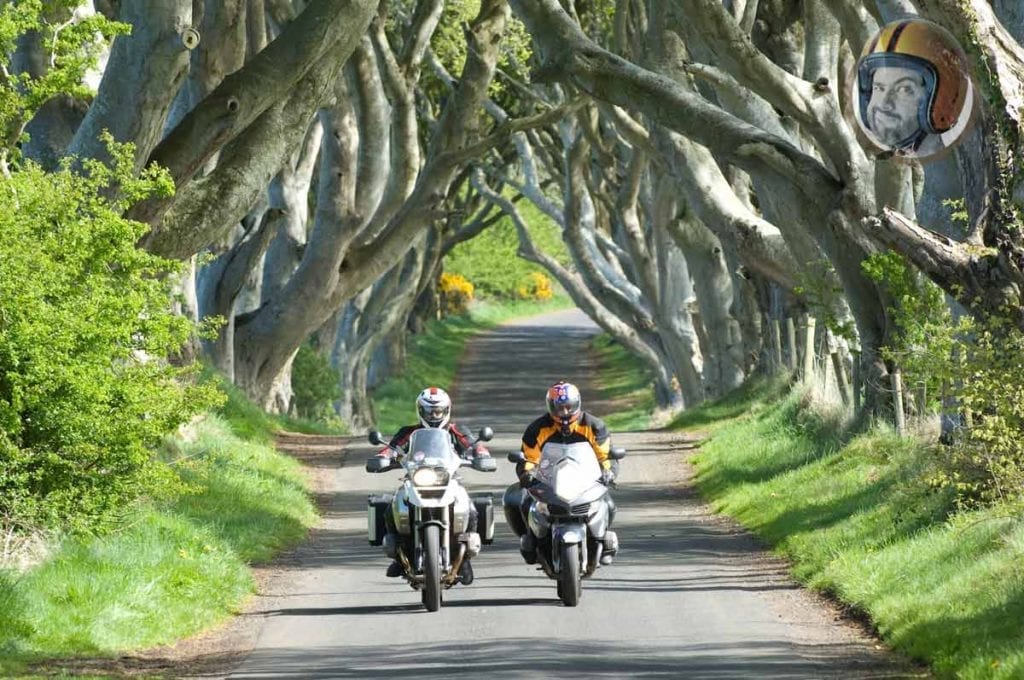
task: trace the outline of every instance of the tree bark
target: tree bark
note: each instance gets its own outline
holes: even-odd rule
[[[338,69],[356,48],[377,4],[376,0],[324,0],[309,5],[279,36],[240,69],[224,78],[222,82],[180,121],[148,156],[149,160],[167,168],[181,193],[211,156],[245,131],[259,118],[293,94],[295,87],[328,53],[332,53]],[[174,202],[173,198],[148,200],[135,206],[129,213],[135,219],[156,225]]]
[[[116,37],[96,96],[67,150],[67,155],[110,161],[106,146],[99,137],[105,129],[119,142],[133,142],[135,146],[135,170],[140,170],[161,138],[166,117],[176,94],[187,75],[189,52],[181,37],[191,24],[192,0],[122,0],[117,19],[133,25],[132,34]]]

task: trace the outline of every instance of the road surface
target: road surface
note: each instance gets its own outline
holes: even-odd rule
[[[386,559],[379,548],[366,544],[366,494],[396,489],[400,472],[368,475],[362,467],[372,448],[357,440],[343,454],[321,460],[325,518],[308,543],[294,553],[285,574],[270,585],[274,598],[262,598],[264,619],[255,648],[229,678],[525,677],[848,678],[906,677],[920,673],[882,650],[877,642],[788,579],[784,565],[763,552],[752,538],[708,512],[690,490],[685,457],[690,440],[682,433],[613,433],[613,442],[628,447],[616,493],[621,550],[615,563],[585,581],[580,606],[567,609],[556,598],[555,583],[519,558],[517,541],[496,507],[497,539],[474,561],[476,582],[446,591],[441,612],[423,611],[419,595],[399,579],[385,578]],[[453,392],[455,421],[474,429],[490,424],[498,434],[490,447],[499,458],[498,473],[465,472],[470,491],[494,491],[496,502],[515,474],[503,454],[516,447],[524,425],[542,412],[545,387],[561,378],[582,386],[585,406],[602,415],[603,404],[592,400],[593,360],[585,347],[597,329],[578,311],[555,313],[503,326],[474,340],[465,354]]]

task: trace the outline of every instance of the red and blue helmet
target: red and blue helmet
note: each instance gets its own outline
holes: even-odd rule
[[[580,418],[582,411],[581,397],[579,389],[573,384],[564,381],[560,381],[549,388],[546,397],[547,410],[551,417],[565,428],[569,426]]]

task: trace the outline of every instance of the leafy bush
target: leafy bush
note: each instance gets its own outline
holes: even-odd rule
[[[304,344],[297,353],[292,365],[292,385],[294,393],[293,403],[298,417],[320,422],[331,422],[337,418],[332,403],[341,397],[341,390],[338,372],[330,364],[329,360],[319,353],[308,344]]]
[[[525,278],[525,282],[517,289],[518,297],[523,299],[545,301],[551,299],[553,295],[552,282],[550,278],[543,273],[538,271],[534,271],[529,273]]]
[[[151,455],[163,437],[215,401],[215,389],[189,382],[190,368],[175,368],[163,359],[179,351],[194,329],[189,320],[171,313],[172,285],[179,265],[135,248],[147,226],[121,217],[128,206],[139,200],[173,190],[167,174],[153,169],[134,179],[132,148],[109,141],[112,167],[86,160],[81,175],[66,168],[50,174],[29,163],[0,181],[0,512],[70,529],[100,526],[136,497],[172,490],[174,478]]]
[[[960,323],[961,334],[956,339],[955,350],[947,361],[945,369],[952,377],[953,393],[963,413],[964,426],[955,433],[954,446],[946,452],[948,465],[932,480],[940,486],[952,486],[967,504],[999,502],[1019,504],[1024,502],[1024,374],[1020,360],[1024,353],[1024,333],[1000,320]]]
[[[1024,355],[1024,333],[1006,319],[991,317],[983,319],[967,318],[954,322],[940,290],[893,253],[873,255],[862,265],[867,275],[884,286],[896,302],[890,312],[897,327],[891,345],[883,349],[883,356],[903,370],[905,384],[931,397],[927,406],[964,425],[955,431],[951,447],[942,452],[928,481],[934,486],[955,489],[962,503],[1019,502],[1024,498],[1024,376],[1020,357]]]
[[[440,275],[439,288],[441,300],[441,312],[444,316],[464,314],[473,298],[474,288],[473,284],[461,275],[445,272]]]

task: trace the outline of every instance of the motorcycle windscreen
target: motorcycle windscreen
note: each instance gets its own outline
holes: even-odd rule
[[[460,462],[452,446],[450,436],[446,430],[431,428],[423,428],[413,432],[410,439],[408,462],[418,465],[443,467],[447,469],[457,468]]]
[[[576,499],[595,484],[601,476],[601,468],[591,446],[585,442],[562,444],[549,442],[544,445],[540,462],[538,477],[553,490],[556,496],[564,502],[569,503]]]

